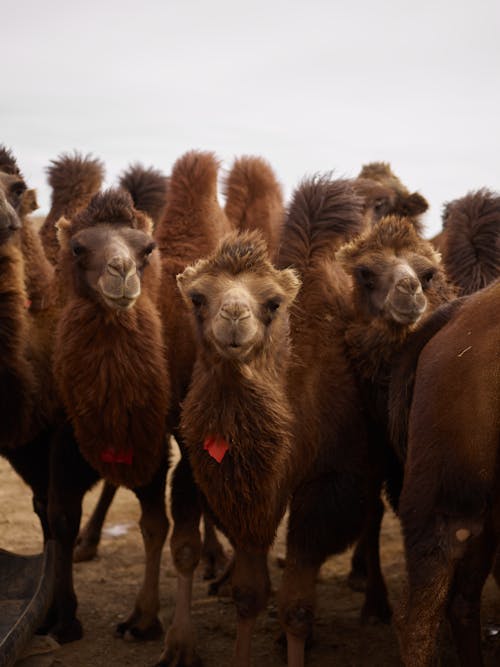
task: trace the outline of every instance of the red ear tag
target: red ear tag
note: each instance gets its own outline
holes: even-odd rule
[[[26,309],[29,309],[31,307],[32,303],[33,302],[29,299],[26,299],[25,304],[24,304]]]
[[[129,465],[131,465],[133,460],[133,452],[132,448],[125,450],[118,451],[113,448],[108,448],[101,451],[101,460],[106,463],[119,463]]]
[[[220,464],[229,448],[229,444],[227,442],[223,437],[219,436],[206,436],[204,443],[204,450],[208,451],[209,455],[213,458]]]

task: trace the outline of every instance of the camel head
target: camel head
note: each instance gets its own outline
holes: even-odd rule
[[[133,307],[140,295],[147,270],[159,271],[159,259],[154,251],[156,247],[151,235],[153,222],[145,215],[134,209],[130,195],[122,190],[109,190],[94,196],[87,208],[80,212],[71,220],[61,218],[57,224],[59,242],[61,246],[61,266],[72,275],[74,289],[78,296],[93,300],[103,307],[115,311],[127,310]],[[154,265],[156,269],[148,269],[148,265]]]
[[[15,160],[11,152],[4,147],[0,145],[0,243],[4,242],[10,238],[16,230],[20,229],[23,204],[23,200],[27,191],[27,187],[22,176]]]
[[[440,261],[440,256],[429,243],[418,236],[411,219],[388,216],[380,221],[378,225],[342,248],[337,252],[336,257],[346,271],[353,278],[353,290],[354,306],[357,312],[367,320],[378,319],[399,327],[415,325],[429,309],[433,310],[443,301],[446,295],[452,295]]]
[[[418,219],[428,208],[428,201],[418,192],[411,193],[396,175],[392,171],[389,163],[374,162],[363,166],[362,170],[354,182],[354,186],[357,192],[365,198],[365,216],[371,224],[377,224],[383,217],[392,214],[410,218],[419,233],[422,233],[422,225]]]
[[[222,241],[218,249],[212,256],[186,268],[177,278],[178,287],[194,318],[202,346],[213,356],[247,363],[254,358],[265,348],[283,340],[281,336],[288,336],[288,309],[299,289],[299,279],[292,269],[277,270],[270,262],[266,245],[258,232],[245,232],[240,234],[231,234]]]

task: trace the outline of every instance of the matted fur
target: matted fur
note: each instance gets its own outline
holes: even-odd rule
[[[60,280],[68,283],[68,301],[58,322],[54,360],[54,370],[62,399],[73,426],[82,454],[99,474],[116,485],[122,484],[132,488],[148,483],[164,458],[165,450],[165,421],[170,397],[170,393],[161,321],[155,303],[160,277],[159,258],[152,258],[145,272],[140,297],[130,310],[113,312],[92,300],[76,295],[71,250],[67,241],[78,231],[103,223],[118,227],[128,227],[150,231],[152,224],[149,218],[133,208],[130,195],[121,190],[110,190],[94,197],[88,206],[61,230],[66,240],[62,245],[60,260]],[[102,462],[102,452],[108,448],[120,452],[133,449],[132,465]]]
[[[450,279],[459,287],[461,294],[470,294],[486,286],[500,276],[500,194],[485,189],[469,193],[464,197],[446,204],[443,214],[443,232],[444,240],[442,244],[443,260]]]
[[[129,192],[132,198],[135,208],[145,213],[152,219],[155,226],[162,220],[165,212],[168,184],[168,177],[158,170],[152,167],[147,168],[138,163],[132,165],[120,176],[119,183],[120,187]]]
[[[242,231],[247,230],[260,230],[266,240],[270,257],[275,257],[284,220],[284,206],[282,189],[269,163],[261,157],[244,156],[235,160],[229,172],[223,182],[223,190],[226,198],[225,211],[227,217],[235,229]]]
[[[89,155],[84,156],[76,152],[63,154],[55,160],[51,161],[51,165],[47,168],[48,182],[52,189],[52,197],[51,208],[40,230],[40,234],[47,257],[52,264],[56,264],[59,250],[55,227],[56,222],[63,216],[70,218],[83,208],[87,206],[91,199],[101,188],[104,177],[104,167],[101,161]]]
[[[281,242],[278,265],[283,267],[292,266],[298,269],[300,273],[304,272],[311,264],[327,257],[332,257],[334,252],[341,244],[357,235],[364,230],[363,209],[363,200],[356,194],[350,181],[346,180],[332,180],[330,175],[317,175],[304,181],[294,192],[283,231],[283,238],[286,242]]]

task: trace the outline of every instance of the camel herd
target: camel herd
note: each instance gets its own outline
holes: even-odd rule
[[[161,636],[158,585],[163,547],[170,529],[170,547],[178,581],[175,609],[157,667],[202,665],[191,614],[193,573],[202,559],[211,579],[224,556],[214,526],[227,535],[235,553],[211,589],[230,579],[237,620],[235,652],[222,662],[251,667],[251,637],[258,614],[265,608],[270,592],[267,558],[279,524],[288,511],[286,554],[278,600],[279,616],[286,640],[289,667],[303,667],[305,646],[314,624],[317,573],[325,559],[355,545],[349,584],[366,594],[360,618],[390,622],[392,611],[380,565],[379,540],[385,497],[402,521],[409,590],[396,625],[405,666],[430,666],[438,653],[438,629],[447,615],[462,666],[482,665],[479,618],[481,590],[490,570],[500,579],[495,562],[500,526],[498,455],[500,430],[500,195],[484,188],[445,205],[442,232],[432,241],[424,240],[421,216],[429,206],[421,193],[409,191],[384,162],[365,165],[356,179],[334,179],[328,174],[304,178],[285,207],[280,185],[267,161],[257,157],[237,158],[223,180],[224,208],[219,204],[219,162],[211,152],[190,151],[177,160],[169,176],[136,164],[125,171],[117,187],[102,191],[103,167],[98,160],[75,153],[61,156],[47,168],[53,204],[38,233],[30,216],[38,205],[11,151],[0,146],[0,452],[31,488],[45,539],[55,539],[57,561],[54,600],[42,629],[65,643],[83,636],[73,584],[73,562],[95,556],[104,519],[118,485],[132,489],[140,502],[145,558],[144,578],[131,613],[116,631],[125,638],[145,639]],[[90,522],[80,530],[82,498],[100,477],[107,481]],[[171,478],[170,527],[164,502],[171,435],[182,451]]]

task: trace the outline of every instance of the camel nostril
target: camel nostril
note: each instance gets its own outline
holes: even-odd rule
[[[404,294],[411,295],[415,295],[422,291],[420,283],[416,278],[409,276],[398,281],[396,285],[396,289],[400,292]]]
[[[135,273],[135,265],[133,261],[129,258],[117,256],[108,261],[107,268],[108,271],[111,275],[120,277],[124,279],[128,278],[131,274]]]
[[[230,320],[237,321],[243,320],[250,317],[250,311],[249,307],[245,304],[238,302],[229,302],[224,304],[223,304],[220,310],[220,316],[224,319]]]

